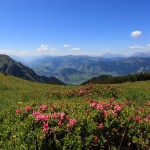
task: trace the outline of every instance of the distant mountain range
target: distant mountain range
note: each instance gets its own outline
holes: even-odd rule
[[[107,53],[104,54],[100,56],[103,58],[127,58],[128,56],[123,55],[119,54]]]
[[[128,57],[124,55],[107,53],[103,55],[98,57],[86,56],[74,56],[70,55],[66,56],[49,56],[27,57],[22,57],[10,56],[13,58],[17,61],[22,63],[30,68],[32,68],[37,74],[41,76],[45,76],[48,78],[52,76],[55,77],[65,83],[72,85],[78,85],[94,77],[98,77],[98,76],[106,74],[114,76],[121,76],[125,75],[138,73],[143,72],[150,72],[150,51],[148,52],[137,52],[132,55]]]
[[[147,52],[135,52],[134,54],[130,55],[127,56],[127,55],[116,54],[108,53],[102,55],[101,57],[106,58],[126,58],[139,57],[150,57],[150,51],[145,51]]]
[[[47,83],[60,84],[64,84],[64,83],[54,77],[47,77],[38,75],[31,69],[18,62],[17,62],[8,56],[6,55],[1,55],[0,53],[0,73],[2,73],[6,75],[10,75],[24,79],[31,81],[43,83]]]
[[[49,77],[49,76],[53,76],[66,83],[69,84],[77,85],[82,83],[94,77],[97,77],[104,74],[108,74],[114,76],[119,76],[137,73],[144,72],[149,72],[150,70],[150,57],[148,57],[140,56],[143,54],[138,54],[139,57],[131,57],[125,58],[127,57],[118,57],[112,56],[114,57],[100,57],[80,56],[45,56],[39,57],[35,59],[29,63],[27,65],[34,70],[37,74],[42,75]]]
[[[150,51],[146,52],[137,52],[132,55],[132,57],[150,57]]]

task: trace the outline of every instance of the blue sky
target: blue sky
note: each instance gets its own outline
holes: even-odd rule
[[[106,53],[133,54],[132,53],[140,51],[150,51],[150,0],[0,0],[0,53],[20,55],[91,55],[97,56]]]

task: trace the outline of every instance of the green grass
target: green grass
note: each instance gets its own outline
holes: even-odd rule
[[[47,100],[51,98],[51,93],[58,91],[61,93],[63,90],[69,88],[67,87],[56,85],[46,84],[42,84],[28,81],[13,77],[14,76],[7,76],[0,74],[0,101],[1,103],[0,108],[4,107],[5,109],[5,105],[10,105],[10,106],[18,102],[19,101],[28,102],[32,100],[36,100],[38,101],[43,100]]]
[[[64,86],[58,85],[44,84],[32,82],[25,80],[20,79],[12,76],[6,76],[2,74],[0,74],[0,103],[1,101],[0,108],[1,110],[4,109],[9,106],[11,107],[16,105],[16,103],[21,101],[24,102],[38,101],[37,102],[43,101],[60,100],[69,99],[74,99],[77,97],[78,100],[82,99],[88,95],[82,96],[77,96],[69,97],[64,94],[66,90],[67,91],[78,90],[80,86]],[[93,85],[93,93],[91,97],[91,99],[97,98],[96,99],[100,98],[104,100],[114,96],[117,97],[118,101],[121,100],[121,101],[127,99],[133,101],[137,104],[141,104],[141,105],[146,101],[150,100],[150,81],[138,81],[140,82],[135,82],[131,83],[129,82],[121,84],[117,84],[107,85],[109,84],[103,85]],[[106,89],[109,88],[109,87],[113,87],[114,90],[111,91]],[[103,92],[104,94],[101,93]]]
[[[130,113],[133,117],[137,116],[135,112],[145,108],[137,115],[141,115],[144,119],[150,113],[150,109],[144,104],[150,100],[150,81],[142,81],[138,82],[108,85],[69,86],[54,85],[37,83],[24,80],[13,77],[0,74],[0,133],[0,148],[13,149],[35,149],[36,143],[32,142],[33,138],[33,135],[36,136],[40,150],[45,150],[41,147],[50,147],[50,145],[43,145],[44,142],[51,143],[57,149],[62,149],[62,144],[64,149],[72,149],[71,145],[78,149],[90,148],[95,149],[98,147],[105,147],[105,149],[115,148],[118,149],[123,145],[127,145],[127,142],[137,149],[142,147],[146,149],[149,146],[148,135],[150,124],[146,122],[142,123],[142,122],[137,123],[128,119]],[[57,134],[53,134],[55,140],[54,144],[50,139],[50,133],[43,133],[41,123],[37,124],[32,116],[32,111],[28,114],[23,110],[27,106],[32,106],[33,110],[37,110],[41,104],[45,104],[49,107],[46,113],[53,113],[52,105],[56,105],[58,109],[54,110],[58,113],[63,112],[69,115],[70,118],[77,118],[77,128],[71,130],[71,131],[66,128],[68,124],[66,119],[64,123],[64,127],[57,127],[57,121],[51,120],[50,122],[52,132],[54,129]],[[97,122],[102,123],[97,120],[103,113],[91,108],[89,104],[95,100],[99,103],[104,102],[109,104],[112,97],[115,98],[114,104],[123,105],[123,111],[117,114],[121,116],[121,121],[111,116],[103,120],[104,125],[106,125],[103,130],[97,128]],[[128,100],[132,102],[132,106],[128,108],[124,103]],[[20,116],[15,113],[16,109],[20,109],[24,112]],[[85,113],[86,109],[90,111],[89,115],[86,119]],[[93,138],[96,139],[97,135],[101,140],[93,142]],[[110,135],[115,138],[111,141],[107,141]],[[146,133],[144,141],[143,140],[143,133],[140,131],[145,131]],[[64,140],[64,144],[60,139],[60,136]],[[125,131],[120,127],[125,126]],[[126,140],[122,141],[126,136],[128,137]],[[106,111],[110,110],[106,107]],[[17,102],[23,103],[21,105]],[[59,106],[63,104],[62,108]],[[102,132],[104,132],[102,137]]]

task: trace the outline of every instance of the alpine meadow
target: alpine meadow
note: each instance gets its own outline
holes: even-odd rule
[[[71,86],[54,85],[30,82],[10,76],[0,74],[0,92],[1,108],[0,119],[1,123],[0,132],[0,147],[3,149],[41,149],[45,150],[52,149],[124,149],[148,149],[150,145],[150,100],[150,81],[142,81],[131,83],[127,83],[106,85],[88,84],[83,86],[69,87]]]

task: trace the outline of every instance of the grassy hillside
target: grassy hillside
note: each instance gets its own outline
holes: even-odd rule
[[[56,85],[37,83],[24,80],[11,76],[6,76],[2,74],[0,74],[0,101],[3,103],[0,105],[2,108],[3,104],[4,103],[8,103],[6,102],[12,103],[10,102],[15,103],[19,101],[22,101],[27,102],[31,100],[51,100],[49,99],[55,97],[55,93],[59,93],[62,98],[66,96],[64,96],[64,91],[69,90],[71,91],[73,89],[77,90],[79,87],[80,86],[66,86]],[[141,81],[132,83],[129,82],[121,84],[116,84],[112,85],[113,86],[119,91],[119,90],[122,91],[120,95],[120,93],[116,93],[116,95],[120,98],[129,97],[133,96],[134,97],[140,98],[145,98],[147,99],[146,100],[150,99],[150,81]],[[96,90],[105,89],[103,88],[107,87],[111,86],[111,85],[95,85],[94,88]],[[144,101],[145,99],[141,99],[141,101]],[[94,98],[95,93],[92,94],[94,94],[93,97]],[[59,95],[58,98],[55,99],[59,99]]]
[[[6,76],[2,74],[0,74],[0,101],[1,103],[0,108],[4,107],[5,103],[8,107],[9,104],[11,106],[13,103],[14,105],[19,101],[28,102],[31,100],[41,100],[48,99],[52,92],[58,91],[58,90],[60,91],[65,88],[68,88],[66,87],[61,86],[57,85],[45,84],[35,82],[31,82],[26,80],[21,79],[11,76],[8,75]]]
[[[0,110],[1,108],[0,117],[0,149],[11,149],[15,150],[36,149],[44,150],[53,148],[58,149],[125,149],[145,149],[147,150],[150,145],[150,137],[148,133],[150,132],[150,107],[149,109],[150,101],[150,81],[146,81],[109,85],[98,85],[70,86],[51,85],[31,82],[16,78],[11,76],[7,76],[0,74]],[[34,113],[40,113],[37,115]]]

